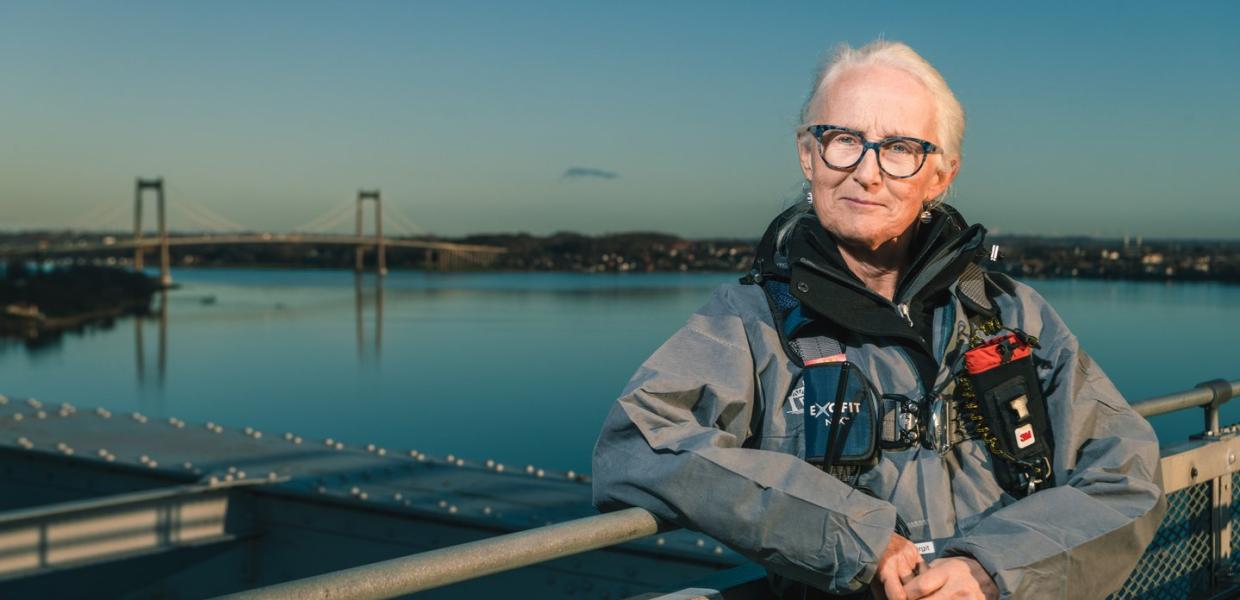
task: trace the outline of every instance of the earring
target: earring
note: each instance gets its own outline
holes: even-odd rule
[[[808,205],[813,206],[813,197],[812,190],[807,189],[805,193],[805,200]]]
[[[920,215],[920,220],[922,224],[927,224],[931,222],[933,218],[931,211],[933,207],[931,203],[927,203],[923,205],[923,210]]]

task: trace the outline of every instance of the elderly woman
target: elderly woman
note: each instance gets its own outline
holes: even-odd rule
[[[859,49],[842,48],[822,72],[803,109],[796,142],[807,191],[805,201],[777,216],[760,243],[753,268],[740,284],[725,285],[640,367],[609,414],[596,446],[593,469],[595,502],[601,509],[638,505],[671,522],[706,533],[769,569],[775,591],[784,598],[833,597],[850,593],[889,598],[1100,598],[1120,587],[1149,543],[1164,511],[1157,440],[1149,424],[1133,411],[1050,306],[1033,289],[984,268],[994,257],[983,241],[985,231],[940,202],[959,170],[964,112],[938,71],[904,44],[879,41]]]

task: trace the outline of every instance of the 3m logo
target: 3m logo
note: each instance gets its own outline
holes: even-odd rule
[[[1031,424],[1026,424],[1017,428],[1014,433],[1015,433],[1018,447],[1022,449],[1032,445],[1035,441],[1035,439]]]

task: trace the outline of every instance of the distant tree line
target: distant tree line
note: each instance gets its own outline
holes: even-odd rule
[[[420,238],[428,240],[503,247],[507,252],[481,264],[457,261],[450,263],[453,270],[551,271],[592,272],[713,271],[738,272],[747,269],[753,260],[755,240],[717,239],[688,240],[667,233],[637,232],[590,236],[571,232],[559,232],[544,236],[521,233],[474,234],[461,238]],[[1003,258],[989,267],[1023,278],[1085,278],[1151,280],[1202,280],[1240,282],[1240,240],[1114,240],[1090,238],[1048,238],[1032,236],[993,236],[988,242],[1000,245]],[[172,248],[173,261],[176,266],[203,266],[295,267],[336,269],[353,267],[354,247],[338,245],[257,244]],[[442,269],[445,264],[423,249],[387,247],[387,265],[394,269]],[[0,248],[43,241],[53,245],[84,242],[96,244],[101,234],[64,234],[0,234]],[[127,264],[131,253],[118,250],[76,259],[84,263]],[[366,252],[367,265],[373,265],[373,252]]]

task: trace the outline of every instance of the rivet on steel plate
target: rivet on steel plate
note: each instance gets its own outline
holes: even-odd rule
[[[484,506],[482,511],[484,515],[488,515],[492,514],[493,510],[490,506]]]
[[[155,468],[159,465],[156,461],[152,460],[151,461],[147,463],[148,467],[151,468]]]
[[[283,436],[283,437],[286,441],[290,441],[293,439],[294,435],[290,432],[285,432]]]
[[[99,416],[103,418],[110,418],[112,414],[108,410],[102,407],[97,407],[95,413]]]
[[[236,472],[236,477],[238,480],[242,480],[246,478],[246,473],[240,470]]]
[[[458,512],[458,507],[454,505],[453,505],[448,508],[448,512],[452,514],[454,514]]]
[[[278,478],[277,472],[272,471],[267,474],[267,477],[268,481],[276,481]]]
[[[335,446],[334,446],[336,450],[343,450],[344,446],[345,445],[341,442],[336,442]]]
[[[705,540],[700,538],[695,541],[696,546],[700,547],[704,547],[705,545]]]
[[[24,418],[23,414],[19,412],[15,413],[14,413],[12,417],[14,421],[22,421]]]
[[[256,431],[253,431],[252,435],[254,439],[261,439],[262,436],[262,432],[258,430],[254,430]]]
[[[504,472],[505,468],[503,464],[501,463],[497,463],[495,467],[496,472],[500,473]],[[463,461],[458,462],[459,467],[464,465]]]
[[[142,454],[144,455],[140,455],[139,459],[140,463],[144,463],[143,464],[147,463],[151,460],[149,456]]]
[[[327,492],[327,488],[321,485],[316,488],[317,493],[321,494],[325,494]]]
[[[496,465],[495,461],[491,459],[487,459],[484,464],[487,469],[492,469]]]
[[[525,473],[530,474],[534,473],[535,469],[536,468],[532,465],[528,465],[528,463],[525,468]]]
[[[237,467],[231,465],[227,467],[227,473],[231,474],[235,474],[238,471]]]
[[[393,499],[398,502],[402,500],[404,496],[399,492],[397,492],[393,494]]]
[[[385,456],[386,454],[386,449],[382,448],[378,448],[376,452],[379,456]]]
[[[567,479],[571,480],[576,479],[577,475],[574,470],[568,470],[565,475]]]
[[[37,409],[42,407],[42,403],[36,399],[32,398],[28,398],[26,401],[27,405],[33,408]]]
[[[720,546],[716,546],[713,551],[714,554],[719,555],[723,554],[723,548]]]
[[[183,468],[187,470],[191,470],[193,469],[193,465],[191,462],[187,461],[183,463]]]
[[[541,478],[545,476],[545,471],[542,469],[537,469],[535,473],[536,477],[537,477]]]
[[[446,500],[439,500],[437,504],[438,508],[445,508],[449,505],[448,504]]]
[[[35,413],[36,418],[41,419],[46,419],[47,415],[48,414],[44,411],[40,410]]]
[[[329,437],[324,440],[324,444],[328,447],[333,447],[334,445],[334,441],[333,439]]]
[[[371,453],[375,452],[376,448],[376,447],[373,443],[371,444],[367,444],[366,449],[366,451]]]
[[[254,431],[255,430],[251,427],[247,426],[243,428],[243,431],[246,436],[251,435]]]
[[[106,457],[108,455],[108,451],[104,448],[100,448],[97,452],[97,455],[102,458],[102,457]]]
[[[220,479],[219,478],[215,476],[211,476],[208,480],[208,484],[211,486],[215,486],[219,484],[220,483]]]
[[[446,461],[450,463],[454,463],[455,461],[455,457],[452,453],[446,456]]]
[[[6,395],[0,394],[0,405],[7,405],[9,400],[8,399]]]
[[[656,539],[656,544],[660,546],[662,546],[666,544],[666,540],[662,537],[660,537]]]

